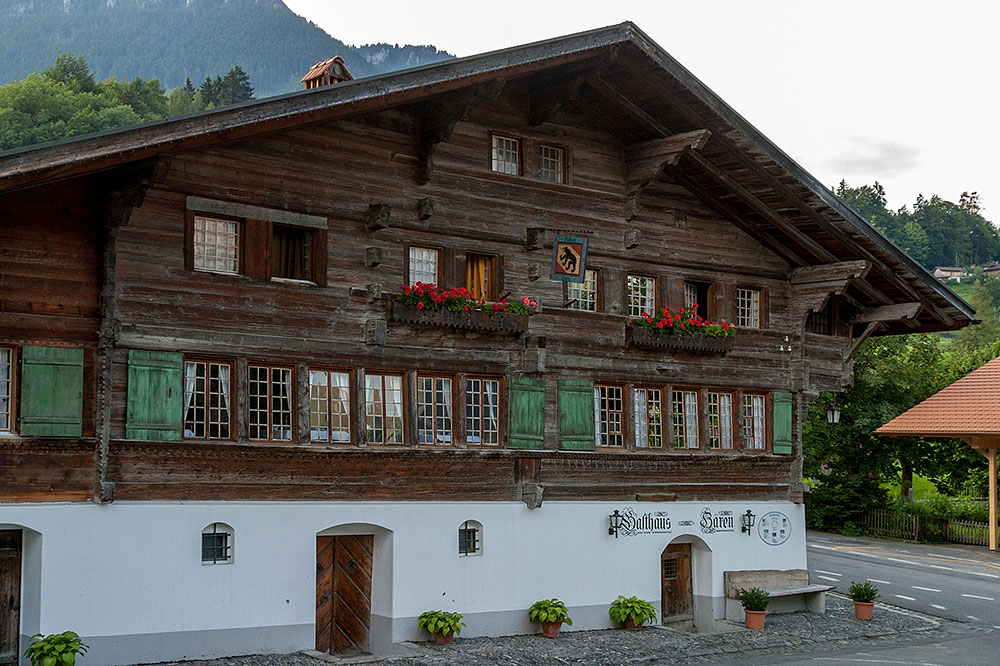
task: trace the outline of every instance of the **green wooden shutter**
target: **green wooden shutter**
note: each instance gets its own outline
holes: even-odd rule
[[[773,397],[773,434],[772,449],[775,454],[792,455],[792,394],[787,392],[774,392]]]
[[[508,380],[509,392],[509,412],[507,446],[513,449],[544,449],[545,403],[545,380],[540,378],[512,377]]]
[[[558,384],[559,418],[560,436],[559,445],[562,450],[593,450],[595,445],[594,385],[592,381],[568,380],[560,380]]]
[[[177,441],[181,439],[183,400],[182,355],[178,353],[155,352],[130,349],[127,394],[126,438],[138,440]]]
[[[20,434],[28,436],[82,437],[83,350],[78,348],[24,346],[21,350],[21,371]]]

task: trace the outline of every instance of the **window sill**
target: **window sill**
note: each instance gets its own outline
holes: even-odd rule
[[[275,277],[271,277],[269,281],[276,283],[291,284],[307,286],[317,286],[316,282],[309,280],[304,280],[288,278]]]

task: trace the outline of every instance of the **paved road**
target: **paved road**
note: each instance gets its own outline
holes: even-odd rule
[[[810,582],[834,585],[838,591],[845,593],[851,582],[869,580],[879,587],[882,601],[892,605],[1000,631],[1000,556],[985,549],[946,545],[928,545],[869,538],[856,538],[820,533],[809,533],[807,541]]]

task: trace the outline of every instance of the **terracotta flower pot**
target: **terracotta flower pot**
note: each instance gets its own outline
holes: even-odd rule
[[[762,630],[764,628],[767,611],[757,611],[745,610],[745,624],[748,629]]]
[[[627,617],[624,624],[626,629],[635,631],[642,628],[642,622],[637,623],[633,622],[632,617]]]
[[[860,620],[871,621],[873,617],[874,602],[864,602],[854,601],[856,619]]]
[[[561,628],[562,622],[553,622],[541,621],[543,635],[548,638],[554,638],[558,637]]]
[[[455,635],[454,633],[444,634],[436,632],[432,634],[435,644],[440,645],[446,645],[450,643],[453,639]]]

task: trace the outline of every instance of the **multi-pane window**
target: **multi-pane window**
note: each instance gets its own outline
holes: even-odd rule
[[[271,278],[302,281],[307,281],[311,280],[310,265],[310,258],[312,238],[312,231],[301,228],[274,225],[272,230],[271,257]]]
[[[403,444],[403,377],[394,375],[365,374],[365,409],[367,441],[373,444]]]
[[[511,175],[519,175],[519,140],[498,135],[492,135],[492,150],[491,169],[495,172]]]
[[[9,348],[0,347],[0,432],[9,432],[12,428],[12,388],[13,384],[12,375],[12,370],[13,350]]]
[[[185,366],[184,407],[184,436],[189,438],[230,439],[231,418],[230,411],[230,383],[231,367],[229,363],[223,363],[204,361],[186,361]]]
[[[662,393],[660,389],[634,388],[633,393],[635,446],[641,448],[662,448]]]
[[[698,393],[694,391],[672,391],[672,409],[673,443],[674,448],[686,448],[695,449],[699,447],[698,423]]]
[[[594,385],[595,440],[596,446],[613,447],[622,447],[624,443],[623,436],[623,393],[621,387],[616,386]]]
[[[223,523],[214,523],[202,529],[201,560],[203,564],[227,564],[233,562],[233,531],[231,527]]]
[[[425,444],[450,444],[452,440],[452,382],[451,378],[431,377],[417,377],[417,429],[418,443]]]
[[[822,309],[808,313],[806,321],[806,332],[822,335],[832,335],[832,300],[831,298]]]
[[[656,288],[656,279],[651,277],[629,275],[627,279],[628,305],[628,315],[633,316],[640,316],[644,313],[651,317],[655,314],[656,302],[655,296]]]
[[[564,164],[564,149],[545,145],[540,145],[539,152],[539,172],[541,180],[557,183],[565,183]]]
[[[324,441],[345,443],[350,441],[350,384],[348,372],[320,371],[310,370],[310,440],[315,441]]]
[[[438,284],[439,251],[435,249],[410,246],[409,250],[408,263],[409,273],[408,278],[411,285],[420,282],[426,284]]]
[[[465,521],[459,529],[458,535],[459,555],[462,556],[479,555],[482,551],[481,524],[476,521]]]
[[[249,439],[253,440],[276,441],[290,441],[292,437],[292,418],[291,397],[292,391],[291,372],[289,368],[258,366],[249,366],[248,378]]]
[[[239,222],[228,220],[194,216],[193,263],[195,269],[200,270],[227,273],[239,273]]]
[[[567,283],[567,293],[569,302],[569,308],[578,310],[593,311],[597,311],[598,297],[598,286],[597,271],[588,269],[585,272],[584,281],[580,283]]]
[[[755,290],[738,288],[736,291],[736,323],[737,327],[759,328],[761,323],[760,312],[760,290]]]
[[[741,403],[741,437],[744,449],[762,450],[766,448],[765,396],[756,394],[747,394],[742,396]]]
[[[707,419],[709,447],[713,449],[733,449],[733,427],[732,394],[725,393],[707,392]]]
[[[496,297],[495,270],[496,257],[485,255],[469,253],[466,257],[466,287],[476,299],[492,300]]]
[[[469,378],[466,381],[466,442],[473,444],[495,445],[499,443],[499,379]]]

